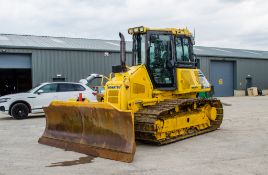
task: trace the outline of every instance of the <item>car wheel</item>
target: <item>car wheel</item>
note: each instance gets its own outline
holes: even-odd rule
[[[26,104],[22,103],[17,103],[13,105],[11,109],[11,116],[15,118],[16,119],[23,119],[27,118],[29,113],[29,109]]]

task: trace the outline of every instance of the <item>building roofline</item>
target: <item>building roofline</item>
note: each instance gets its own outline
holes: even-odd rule
[[[216,55],[201,54],[196,54],[197,56],[204,57],[210,57],[214,58],[213,57],[225,59],[225,58],[228,59],[233,59],[231,58],[236,59],[254,59],[263,60],[267,60],[268,58],[267,56],[267,58],[265,57],[256,57],[258,58],[254,57],[252,57],[248,56],[250,57],[244,56],[245,57],[237,56],[226,56],[218,55],[214,54]]]
[[[80,48],[74,48],[58,47],[42,47],[26,46],[8,46],[0,45],[0,49],[22,49],[37,50],[53,50],[70,51],[86,51],[103,52],[120,52],[120,50],[104,49],[96,49]],[[133,51],[128,51],[128,50],[125,52],[130,53]],[[1,54],[1,50],[0,51]]]
[[[53,38],[57,38],[72,39],[77,39],[88,40],[107,41],[118,41],[120,40],[112,39],[107,39],[91,38],[75,37],[59,36],[55,36],[43,35],[39,35],[23,34],[16,34],[4,33],[0,33],[0,37],[1,35],[4,36],[2,35],[15,36],[27,36],[25,37],[29,36],[36,37]],[[131,41],[125,40],[128,42],[133,42]]]
[[[0,34],[0,48],[5,49],[18,49],[41,50],[55,50],[78,51],[84,51],[107,52],[120,52],[119,40],[92,39],[85,38],[63,37],[45,36],[31,35],[9,34]],[[210,56],[229,58],[247,58],[264,59],[268,59],[268,51],[260,50],[241,49],[235,48],[224,48],[216,47],[198,46],[194,46],[196,55],[203,56]],[[131,41],[127,41],[127,45],[126,49],[127,53],[131,53],[132,51],[131,47],[132,43]]]

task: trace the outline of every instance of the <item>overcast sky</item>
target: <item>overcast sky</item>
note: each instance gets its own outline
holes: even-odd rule
[[[235,48],[268,50],[268,0],[0,0],[0,33],[40,35],[76,37],[104,39],[119,39],[118,32],[120,31],[127,35],[127,29],[134,26],[163,27],[186,27],[193,31],[195,28],[196,38],[196,45]],[[131,36],[127,36],[127,40],[131,40]]]

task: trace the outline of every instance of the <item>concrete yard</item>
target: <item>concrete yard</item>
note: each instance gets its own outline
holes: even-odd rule
[[[105,174],[124,175],[129,174],[133,175],[142,174],[164,174],[168,175],[175,174],[203,174],[207,175],[212,174],[244,174],[242,175],[253,174],[264,175],[268,174],[268,96],[260,97],[231,97],[221,98],[224,103],[232,104],[232,106],[224,106],[224,112],[225,112],[223,124],[219,130],[203,135],[160,147],[138,143],[135,157],[133,163],[125,163],[99,158],[94,158],[91,163],[80,164],[69,166],[49,166],[59,162],[73,161],[86,156],[81,154],[38,144],[37,141],[43,132],[45,124],[45,118],[41,116],[23,120],[14,120],[8,116],[0,115],[0,175],[10,175],[23,174],[27,175],[52,174],[62,174],[66,175],[83,174]]]

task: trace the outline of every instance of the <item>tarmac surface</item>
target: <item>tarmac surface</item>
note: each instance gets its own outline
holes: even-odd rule
[[[247,175],[249,174],[268,175],[268,96],[260,97],[229,97],[221,98],[222,102],[227,103],[224,107],[224,119],[220,129],[216,131],[167,145],[163,146],[157,146],[147,145],[143,143],[137,143],[137,149],[133,163],[125,163],[96,157],[96,158],[73,152],[38,144],[38,138],[42,135],[45,125],[45,120],[44,116],[37,116],[22,120],[16,120],[7,115],[0,114],[0,175],[25,175],[57,174],[72,175],[77,174],[81,175],[85,174],[90,175],[103,174],[126,175],[149,174],[160,175],[164,174],[169,175],[176,174],[203,174],[207,175],[218,174],[240,174]]]

